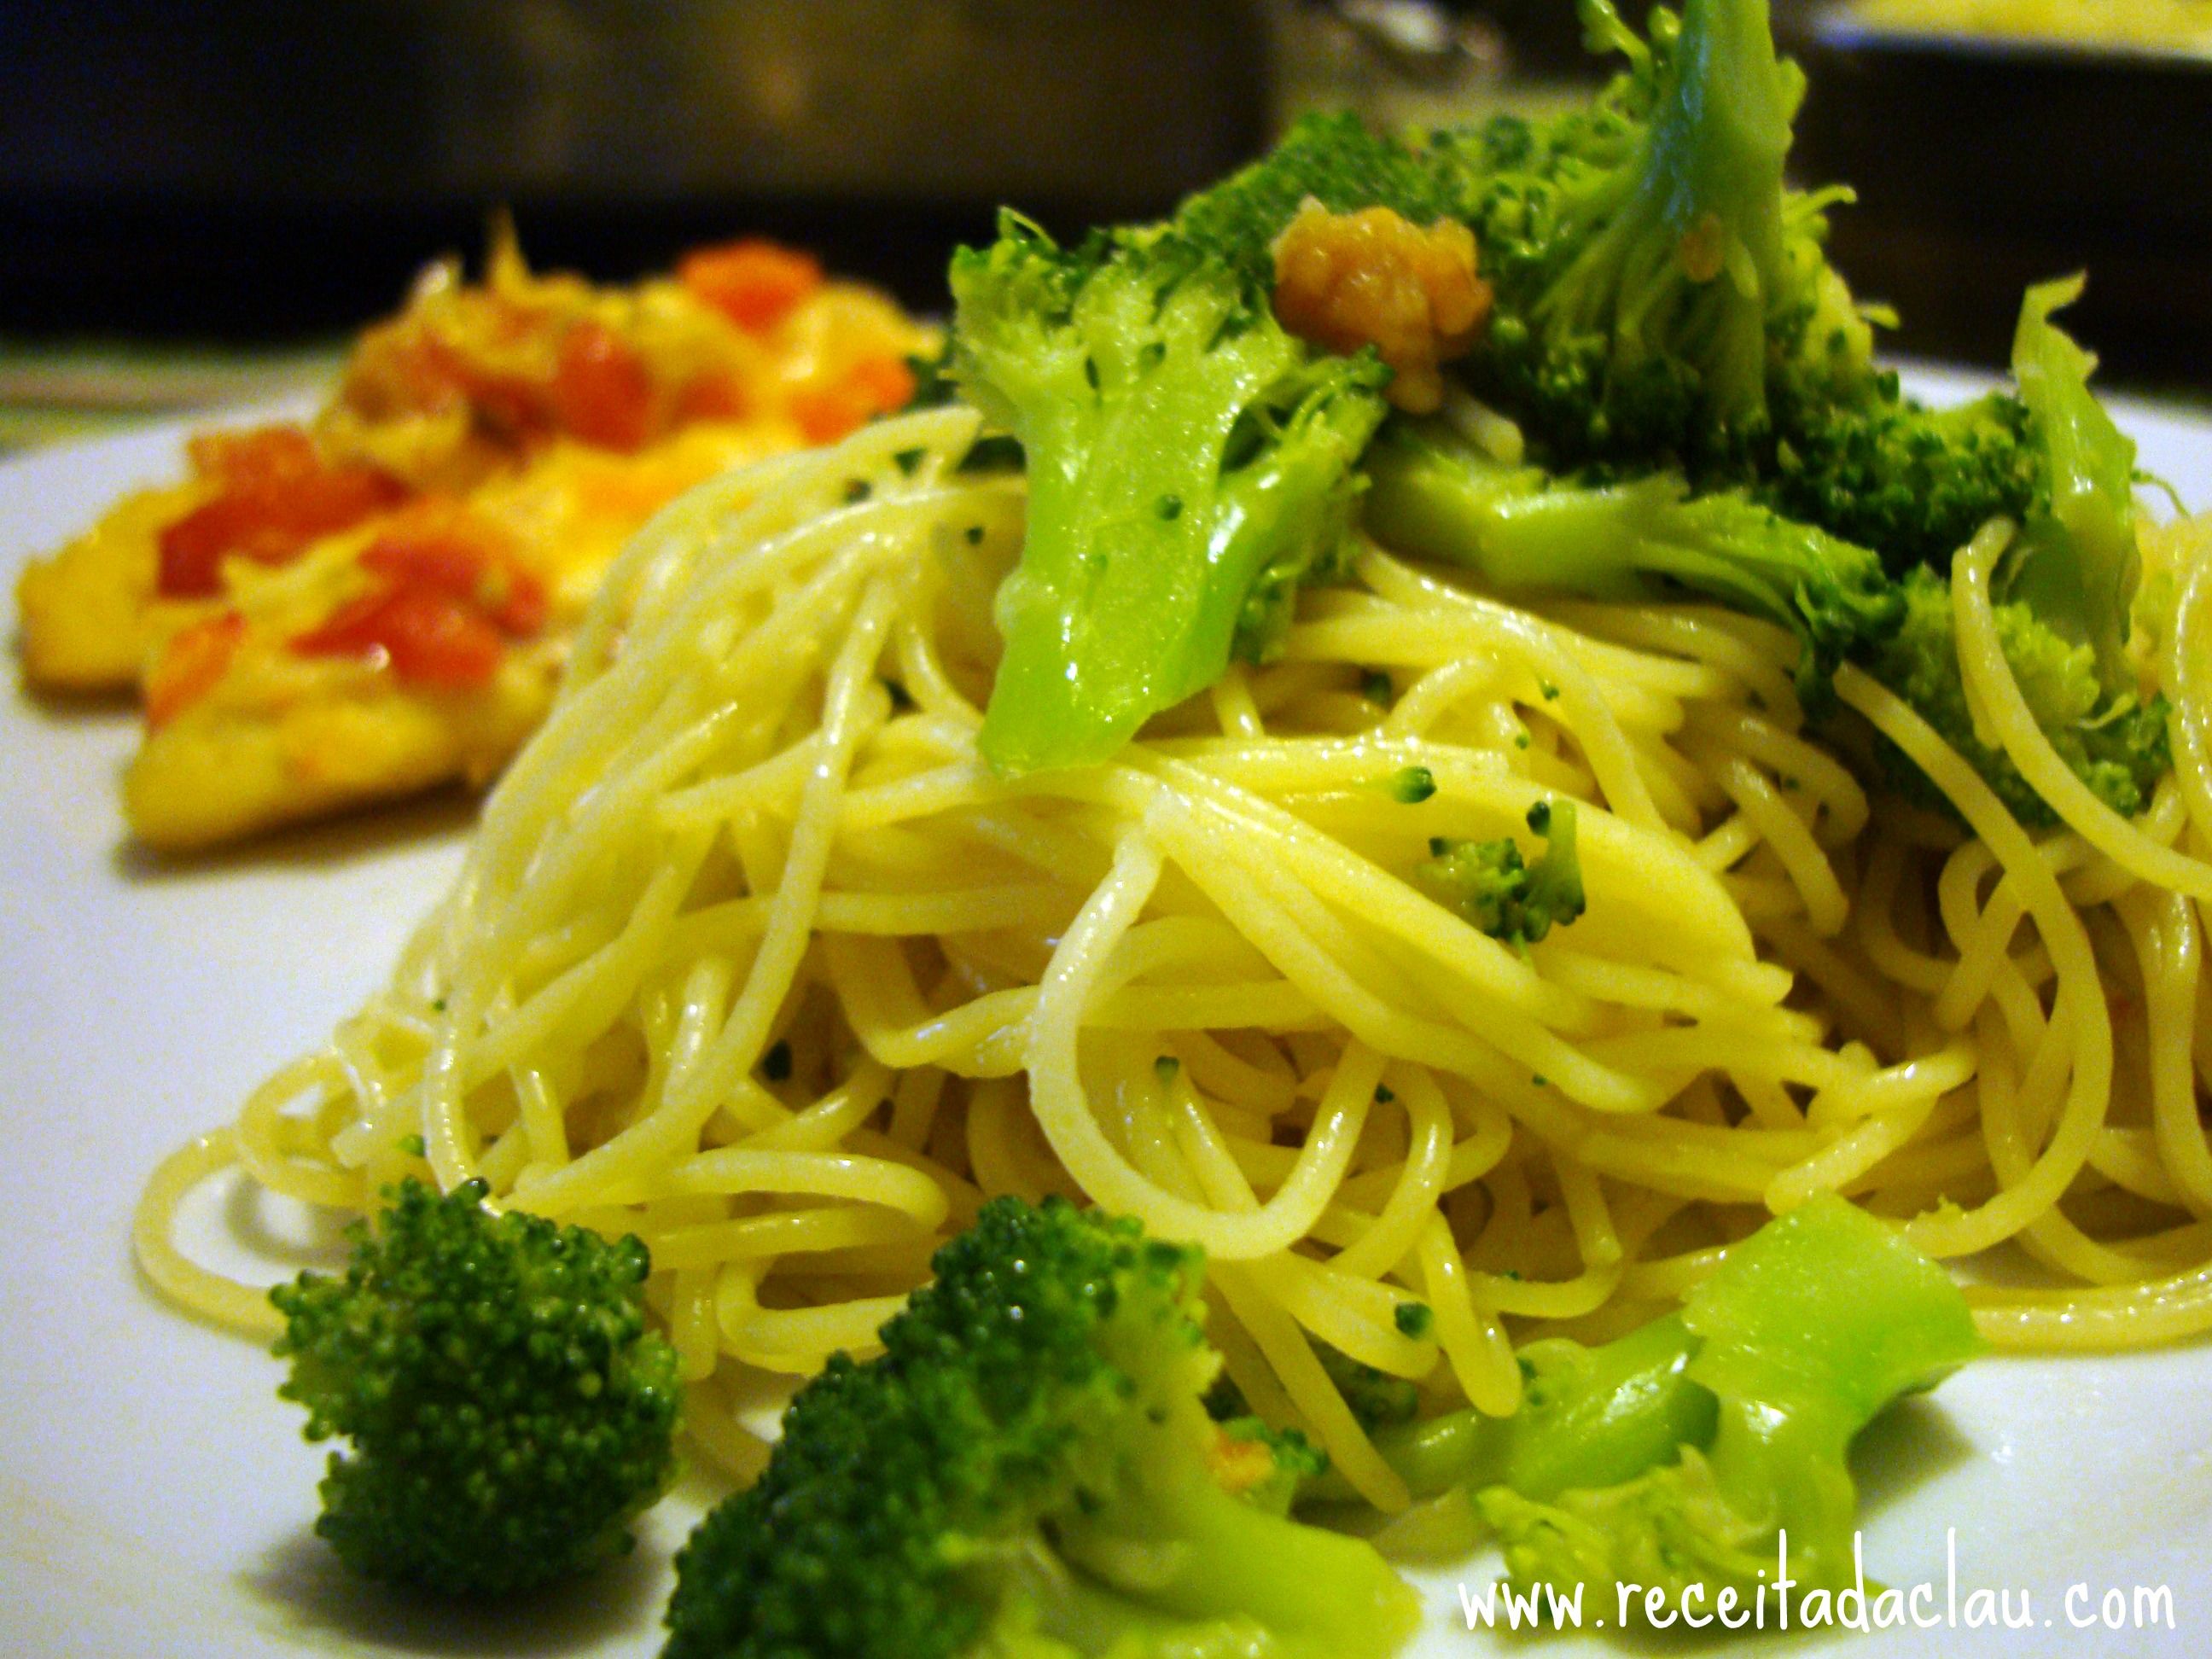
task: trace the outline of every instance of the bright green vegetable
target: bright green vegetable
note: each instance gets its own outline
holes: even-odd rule
[[[2070,769],[2112,810],[2129,817],[2145,810],[2159,781],[2172,768],[2166,703],[2161,696],[2138,702],[2130,692],[2108,697],[2099,678],[2093,647],[2068,641],[2022,602],[2000,602],[1992,606],[2001,648],[2038,725]],[[1984,743],[1976,732],[1959,664],[1950,587],[1931,570],[1914,571],[1901,586],[1906,602],[1905,623],[1868,660],[1869,672],[1912,706],[1983,777],[2016,817],[2033,828],[2056,823],[2056,815],[1996,744]],[[1936,810],[1948,810],[1946,799],[1902,752],[1884,742],[1879,750],[1891,781],[1907,797]]]
[[[1265,295],[1222,257],[1170,232],[1128,233],[1064,249],[1011,215],[993,247],[963,251],[952,263],[955,374],[967,396],[1020,441],[1029,465],[1028,527],[1019,564],[1000,589],[996,609],[1006,646],[979,744],[993,767],[1009,773],[1096,762],[1111,755],[1147,717],[1212,683],[1235,653],[1262,660],[1279,645],[1297,586],[1332,567],[1360,483],[1353,467],[1381,417],[1387,372],[1372,356],[1316,358],[1275,321]]]
[[[1779,437],[1748,479],[1753,497],[1788,517],[1819,526],[1843,539],[1876,550],[1893,574],[1927,565],[1941,571],[1982,526],[1996,516],[2020,517],[2033,510],[2045,483],[2028,408],[2016,398],[1996,392],[1952,409],[1928,410],[1900,394],[1894,375],[1882,374],[1854,392],[1794,391],[1777,397]]]
[[[1564,1338],[1539,1339],[1517,1351],[1524,1380],[1522,1406],[1511,1417],[1496,1418],[1469,1410],[1378,1427],[1375,1444],[1417,1498],[1434,1497],[1458,1486],[1478,1490],[1503,1486],[1533,1501],[1549,1501],[1565,1491],[1612,1486],[1675,1457],[1680,1446],[1710,1442],[1718,1411],[1711,1392],[1689,1381],[1686,1369],[1698,1345],[1679,1315],[1669,1315],[1595,1349]],[[1355,1493],[1338,1475],[1323,1474],[1302,1496],[1320,1501],[1349,1502]]]
[[[1298,1524],[1227,1491],[1215,1476],[1225,1441],[1201,1401],[1221,1364],[1200,1332],[1201,1262],[1195,1251],[1146,1240],[1134,1223],[1000,1198],[935,1259],[935,1281],[883,1329],[884,1356],[863,1366],[840,1357],[797,1397],[761,1482],[714,1510],[679,1555],[666,1659],[1187,1659],[1217,1652],[1265,1659],[1348,1659],[1393,1652],[1419,1620],[1415,1596],[1364,1542]]]
[[[1461,167],[1456,157],[1423,150],[1400,138],[1375,134],[1356,113],[1346,112],[1302,117],[1267,156],[1185,201],[1172,222],[1178,234],[1202,251],[1229,264],[1263,292],[1273,285],[1273,243],[1310,198],[1334,213],[1346,213],[1373,206],[1387,207],[1415,225],[1425,227],[1456,212]]]
[[[2094,398],[2087,384],[2094,360],[2051,322],[2052,313],[2080,293],[2080,280],[2037,286],[2026,295],[2015,341],[2014,368],[2047,485],[1992,578],[1993,611],[2002,650],[2039,726],[2074,773],[2113,811],[2128,817],[2145,810],[2158,781],[2171,769],[2166,704],[2161,696],[2142,702],[2124,647],[2140,568],[2132,501],[2135,449]],[[1906,701],[1980,773],[2014,815],[2033,826],[2055,822],[2055,815],[1996,744],[1984,742],[1975,728],[1960,669],[1949,586],[1923,568],[1905,579],[1905,618],[1899,631],[1868,656],[1869,671]],[[1906,757],[1885,744],[1881,750],[1895,781],[1909,794],[1935,806],[1944,801]]]
[[[1590,1587],[1596,1606],[1614,1607],[1618,1583],[1661,1588],[1670,1603],[1698,1583],[1708,1607],[1725,1585],[1749,1602],[1762,1574],[1771,1583],[1779,1568],[1779,1534],[1787,1532],[1789,1570],[1801,1593],[1850,1581],[1856,1498],[1845,1459],[1852,1438],[1894,1398],[1930,1387],[1982,1348],[1964,1299],[1946,1273],[1883,1224],[1841,1200],[1824,1195],[1746,1239],[1686,1300],[1680,1323],[1695,1346],[1679,1375],[1713,1399],[1711,1437],[1685,1437],[1678,1456],[1601,1484],[1577,1485],[1575,1474],[1538,1462],[1528,1491],[1508,1484],[1542,1449],[1534,1431],[1512,1448],[1522,1462],[1499,1458],[1477,1468],[1476,1480],[1501,1470],[1501,1480],[1478,1492],[1476,1506],[1502,1539],[1508,1571],[1518,1583]],[[1653,1367],[1596,1365],[1571,1396],[1586,1403],[1583,1418],[1556,1414],[1574,1455],[1588,1457],[1620,1436],[1619,1469],[1655,1443],[1657,1416],[1687,1410],[1668,1358],[1673,1336],[1653,1335]],[[1626,1376],[1632,1389],[1662,1381],[1639,1400],[1603,1391],[1611,1376]]]
[[[1533,864],[1527,862],[1513,837],[1481,841],[1434,838],[1430,842],[1431,860],[1415,868],[1419,884],[1486,934],[1524,948],[1544,939],[1553,927],[1570,925],[1584,912],[1585,900],[1576,842],[1576,807],[1571,800],[1535,802],[1526,816],[1530,830],[1546,839],[1546,848]]]
[[[1954,410],[1929,411],[1902,396],[1895,376],[1873,367],[1871,325],[1825,257],[1826,208],[1848,193],[1790,191],[1782,177],[1802,77],[1774,54],[1764,0],[1691,0],[1680,16],[1656,9],[1648,45],[1624,26],[1607,0],[1583,0],[1592,48],[1624,53],[1630,66],[1591,106],[1538,125],[1506,117],[1472,133],[1431,135],[1428,149],[1460,163],[1457,200],[1477,234],[1483,273],[1498,290],[1488,337],[1465,365],[1476,392],[1523,425],[1536,458],[1558,472],[1623,476],[1678,470],[1701,492],[1738,487],[1778,513],[1879,552],[1893,573],[1925,562],[1941,566],[1990,516],[2028,513],[2045,485],[2025,404],[1996,395]]]
[[[1768,430],[1766,369],[1774,336],[1799,331],[1819,300],[1818,206],[1786,195],[1782,174],[1802,76],[1775,55],[1765,0],[1689,0],[1680,18],[1655,10],[1648,45],[1622,23],[1610,0],[1582,0],[1592,47],[1624,52],[1630,66],[1593,109],[1540,128],[1507,124],[1457,143],[1468,173],[1462,191],[1497,299],[1487,344],[1469,362],[1479,392],[1528,426],[1547,462],[1565,468],[1595,462],[1702,469],[1741,455]]]
[[[615,1241],[524,1213],[486,1210],[483,1182],[469,1182],[441,1199],[412,1179],[392,1189],[374,1230],[356,1227],[353,1260],[343,1279],[308,1273],[270,1292],[288,1324],[274,1351],[292,1364],[280,1395],[308,1408],[307,1438],[349,1437],[354,1455],[331,1454],[317,1528],[349,1567],[368,1576],[458,1595],[510,1592],[574,1574],[632,1547],[629,1524],[659,1498],[673,1474],[672,1436],[681,1401],[673,1350],[645,1326],[641,1292],[650,1257],[635,1237]]]
[[[2133,689],[2133,674],[2124,655],[2130,606],[2140,576],[2134,497],[2136,447],[2119,430],[2087,386],[2096,360],[2051,321],[2053,313],[2079,296],[2084,283],[2080,276],[2031,287],[2024,299],[2012,356],[2014,374],[2045,458],[2045,489],[2021,527],[2021,538],[2008,556],[2005,597],[2027,605],[2041,621],[2071,641],[2092,647],[2100,681],[2109,695]]]
[[[1502,594],[1556,593],[1611,601],[1696,595],[1790,628],[1803,642],[1797,676],[1801,696],[1817,708],[1828,701],[1837,664],[1894,631],[1902,605],[1875,553],[1771,512],[1733,491],[1692,497],[1679,475],[1656,473],[1630,481],[1584,488],[1562,483],[1536,468],[1503,464],[1463,441],[1439,422],[1391,422],[1370,452],[1372,488],[1363,511],[1365,526],[1386,544],[1419,556],[1468,567]]]

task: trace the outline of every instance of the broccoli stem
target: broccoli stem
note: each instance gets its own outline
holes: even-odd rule
[[[1595,198],[1584,210],[1605,222],[1541,300],[1537,311],[1576,329],[1610,334],[1617,363],[1630,368],[1662,339],[1695,361],[1707,410],[1723,423],[1746,422],[1765,416],[1767,317],[1791,282],[1784,253],[1783,169],[1801,82],[1776,59],[1766,0],[1688,0],[1640,155],[1612,191]]]
[[[1547,592],[1616,603],[1686,592],[1790,628],[1802,643],[1797,677],[1801,697],[1818,707],[1825,702],[1834,670],[1848,653],[1864,650],[1896,630],[1905,604],[1875,553],[1778,515],[1733,491],[1692,497],[1680,476],[1660,472],[1626,483],[1588,488],[1561,484],[1539,469],[1505,465],[1467,445],[1440,425],[1393,422],[1373,446],[1367,461],[1373,481],[1364,510],[1366,528],[1386,544],[1418,556],[1466,566],[1506,595]]]
[[[1595,1349],[1558,1338],[1530,1343],[1521,1352],[1527,1383],[1523,1407],[1510,1417],[1492,1417],[1470,1409],[1383,1430],[1374,1437],[1378,1449],[1417,1498],[1435,1496],[1457,1486],[1475,1489],[1502,1485],[1539,1502],[1571,1489],[1614,1485],[1674,1456],[1680,1445],[1702,1443],[1714,1433],[1717,1407],[1711,1393],[1689,1381],[1686,1372],[1698,1344],[1678,1314],[1662,1316]],[[1319,1502],[1351,1501],[1352,1489],[1332,1471],[1309,1484],[1301,1496]]]
[[[1386,1648],[1377,1632],[1402,1631],[1408,1613],[1405,1586],[1363,1540],[1291,1521],[1228,1493],[1187,1462],[1170,1468],[1170,1479],[1115,1498],[1103,1513],[1061,1522],[1056,1530],[1060,1551],[1071,1562],[1156,1610],[1194,1621],[1243,1616],[1328,1654]]]

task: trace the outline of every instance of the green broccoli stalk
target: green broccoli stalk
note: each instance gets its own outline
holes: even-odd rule
[[[646,1328],[641,1295],[650,1257],[635,1237],[615,1241],[515,1211],[498,1215],[484,1207],[485,1183],[472,1180],[442,1199],[411,1179],[392,1189],[374,1230],[356,1224],[353,1259],[343,1279],[307,1273],[270,1293],[288,1323],[274,1348],[292,1367],[278,1394],[308,1408],[307,1438],[349,1437],[354,1455],[331,1454],[316,1528],[349,1566],[367,1576],[455,1595],[507,1593],[573,1575],[632,1547],[629,1523],[658,1499],[671,1479],[680,1395],[673,1349]]]
[[[665,1659],[1065,1659],[1109,1652],[1121,1659],[1233,1651],[1261,1659],[1335,1659],[1394,1652],[1419,1621],[1418,1600],[1364,1542],[1300,1525],[1231,1492],[1220,1476],[1225,1438],[1202,1404],[1221,1363],[1200,1331],[1201,1261],[1194,1250],[1146,1240],[1135,1223],[1079,1212],[1056,1199],[1036,1207],[1000,1198],[935,1259],[935,1280],[883,1328],[884,1355],[864,1366],[839,1357],[796,1398],[761,1482],[713,1511],[679,1554]]]
[[[1006,645],[979,743],[987,760],[1004,773],[1084,763],[1108,757],[1145,720],[1218,679],[1235,650],[1259,660],[1278,646],[1294,588],[1331,564],[1359,486],[1354,465],[1382,416],[1387,371],[1371,356],[1316,359],[1275,321],[1264,295],[1224,258],[1171,232],[1131,233],[1065,249],[1010,214],[994,246],[960,252],[952,263],[955,374],[968,398],[1020,441],[1029,464],[1028,527],[1019,564],[1000,588],[996,611]]]
[[[1713,1397],[1711,1437],[1683,1439],[1678,1456],[1603,1484],[1555,1486],[1557,1465],[1519,1491],[1510,1461],[1478,1465],[1476,1480],[1500,1471],[1504,1479],[1477,1492],[1477,1509],[1500,1536],[1510,1575],[1521,1583],[1583,1584],[1610,1607],[1621,1583],[1659,1589],[1671,1603],[1699,1583],[1709,1607],[1724,1586],[1747,1599],[1777,1577],[1785,1533],[1790,1577],[1802,1591],[1838,1587],[1851,1577],[1856,1498],[1845,1459],[1852,1438],[1895,1397],[1929,1388],[1981,1350],[1968,1308],[1949,1276],[1890,1229],[1842,1200],[1825,1194],[1744,1240],[1686,1300],[1680,1323],[1696,1346],[1679,1376]],[[1685,1407],[1672,1383],[1638,1400],[1603,1391],[1610,1372],[1644,1378],[1633,1366],[1593,1366],[1598,1384],[1569,1391],[1599,1408],[1553,1418],[1570,1434],[1594,1442],[1624,1436],[1621,1449],[1639,1455],[1655,1443],[1655,1413]],[[1538,1455],[1533,1433],[1514,1447],[1524,1462]],[[1661,1363],[1675,1343],[1672,1334],[1653,1340]]]
[[[1530,865],[1512,837],[1483,841],[1431,838],[1430,860],[1416,867],[1415,878],[1423,887],[1486,934],[1524,949],[1545,938],[1553,926],[1569,926],[1584,912],[1585,900],[1576,842],[1576,807],[1571,800],[1535,802],[1526,814],[1529,829],[1546,839],[1545,851]]]
[[[2080,293],[2079,278],[2029,289],[2015,336],[2014,368],[2044,485],[2027,510],[2019,537],[1992,580],[1993,611],[2001,648],[2038,726],[2073,772],[2111,809],[2126,817],[2142,811],[2172,764],[2165,699],[2142,700],[2124,647],[2140,565],[2134,520],[2134,450],[2087,388],[2094,359],[2051,322],[2052,313]],[[1997,745],[1984,742],[1974,724],[1960,669],[1949,585],[1932,570],[1917,569],[1905,578],[1904,625],[1867,658],[1869,672],[1906,701],[1981,774],[2015,816],[2033,827],[2055,823],[2056,816]],[[1907,796],[1939,807],[1948,805],[1905,757],[1885,743],[1879,750],[1893,781]]]
[[[1533,1501],[1549,1502],[1567,1491],[1611,1486],[1674,1458],[1682,1446],[1709,1443],[1718,1416],[1713,1394],[1688,1379],[1689,1362],[1699,1345],[1679,1315],[1668,1315],[1596,1348],[1562,1338],[1540,1339],[1523,1345],[1516,1354],[1523,1378],[1522,1405],[1511,1416],[1498,1419],[1466,1409],[1425,1419],[1378,1425],[1373,1437],[1377,1449],[1417,1498],[1437,1497],[1456,1487],[1479,1491],[1500,1486]],[[1301,1490],[1304,1501],[1353,1502],[1357,1493],[1339,1475],[1327,1472]]]
[[[1362,513],[1366,529],[1386,544],[1420,557],[1465,566],[1504,595],[1550,592],[1614,602],[1692,594],[1790,628],[1802,642],[1796,678],[1802,699],[1816,708],[1830,702],[1834,668],[1896,629],[1903,605],[1875,553],[1766,509],[1735,491],[1692,497],[1680,475],[1662,472],[1622,483],[1590,486],[1564,484],[1537,468],[1508,465],[1486,456],[1438,422],[1391,422],[1369,453],[1371,488]]]

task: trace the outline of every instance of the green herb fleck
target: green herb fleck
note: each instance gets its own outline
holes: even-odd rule
[[[1388,787],[1392,798],[1401,804],[1413,805],[1425,801],[1436,793],[1437,787],[1432,773],[1425,766],[1413,765],[1402,769],[1389,780]]]

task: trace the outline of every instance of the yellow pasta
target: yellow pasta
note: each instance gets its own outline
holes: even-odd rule
[[[1307,593],[1280,661],[1240,667],[1100,766],[999,779],[975,749],[996,658],[989,599],[1021,544],[1020,479],[959,470],[976,417],[957,407],[903,416],[684,497],[645,530],[615,569],[550,720],[491,799],[468,864],[381,994],[149,1185],[136,1239],[152,1279],[179,1303],[260,1334],[274,1326],[264,1301],[179,1255],[174,1212],[195,1185],[228,1171],[313,1204],[362,1211],[401,1175],[489,1182],[495,1202],[641,1236],[655,1254],[649,1298],[679,1351],[702,1450],[742,1477],[761,1457],[732,1413],[764,1378],[806,1376],[838,1349],[865,1352],[941,1242],[993,1194],[1060,1193],[1131,1214],[1212,1257],[1215,1338],[1254,1408],[1311,1432],[1358,1492],[1388,1509],[1407,1499],[1329,1380],[1325,1347],[1493,1413],[1518,1401],[1516,1344],[1547,1331],[1598,1331],[1678,1297],[1768,1214],[1838,1190],[1948,1258],[2014,1244],[2042,1267],[2039,1285],[1969,1283],[1984,1334],[2005,1347],[2106,1347],[2172,1340],[2212,1327],[2212,1158],[2197,1104],[2212,1064],[2203,937],[2212,886],[2212,550],[2200,533],[2157,541],[2179,617],[2153,670],[2176,709],[2177,774],[2143,818],[2118,821],[2072,782],[2021,704],[1988,613],[2001,525],[1960,555],[1953,590],[1966,684],[1990,732],[2064,821],[2032,834],[1908,707],[1856,669],[1837,678],[1846,708],[1917,761],[1972,830],[1869,802],[1797,711],[1787,635],[1697,606],[1508,605],[1370,545],[1345,586]],[[1510,835],[1538,800],[1577,799],[1588,913],[1522,951],[1472,929],[1413,879],[1431,837]],[[1383,785],[1417,764],[1436,792],[1405,805]]]

